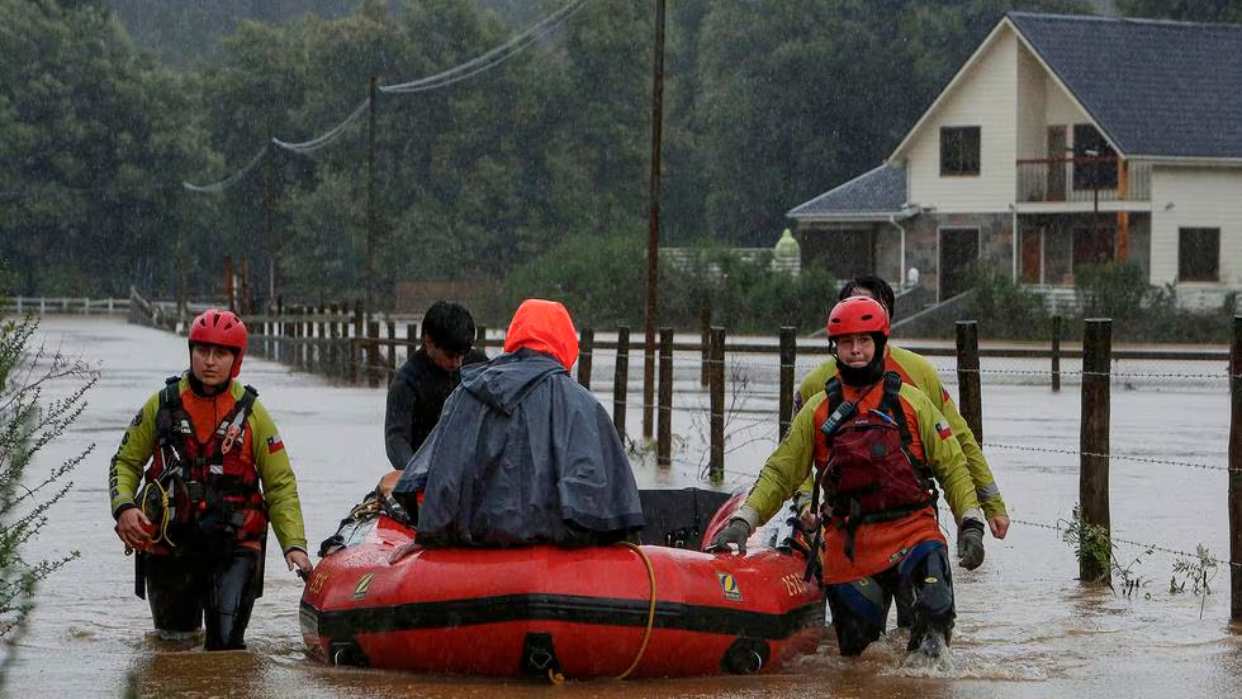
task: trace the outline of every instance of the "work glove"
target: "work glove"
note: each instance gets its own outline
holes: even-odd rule
[[[734,544],[737,548],[738,555],[744,555],[746,551],[746,542],[750,535],[751,529],[749,525],[744,519],[734,518],[715,536],[709,549],[711,551],[729,551],[729,544]]]
[[[983,541],[985,527],[982,522],[972,519],[965,519],[958,529],[958,563],[967,570],[973,570],[977,568],[983,563],[985,555]]]

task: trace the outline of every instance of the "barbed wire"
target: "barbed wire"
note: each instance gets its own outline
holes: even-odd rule
[[[1209,556],[1200,556],[1199,552],[1194,553],[1155,544],[1146,543],[1118,537],[1109,537],[1114,544],[1119,543],[1146,549],[1185,558],[1206,560],[1221,566],[1242,568],[1242,562],[1226,561]],[[1010,522],[1017,524],[1064,533],[1069,528],[1060,524],[1051,524],[1010,517]]]
[[[1105,458],[1112,460],[1121,460],[1160,465],[1166,465],[1206,470],[1227,472],[1233,470],[1228,467],[1204,464],[1185,461],[1164,459],[1123,454],[1091,452],[1083,452],[1076,450],[992,442],[983,442],[982,447],[1019,451]]]

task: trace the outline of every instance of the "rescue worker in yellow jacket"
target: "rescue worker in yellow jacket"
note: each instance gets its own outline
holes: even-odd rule
[[[150,398],[131,422],[111,463],[109,481],[112,513],[116,521],[116,532],[128,550],[137,551],[136,594],[148,600],[156,629],[165,638],[187,638],[206,622],[206,650],[244,649],[244,636],[253,605],[262,590],[263,560],[268,522],[272,524],[290,569],[305,577],[312,572],[295,478],[281,438],[253,388],[236,382],[248,342],[245,326],[234,313],[212,309],[195,318],[189,332],[190,371],[168,380],[165,387]]]
[[[995,478],[976,438],[942,383],[934,366],[920,355],[889,343],[885,352],[885,370],[897,372],[905,383],[917,387],[946,418],[964,453],[976,493],[992,534],[996,539],[1004,539],[1010,524],[1006,506]],[[842,288],[839,300],[855,296],[870,297],[880,302],[888,313],[891,323],[895,298],[892,288],[882,278],[872,275],[865,275],[847,282]],[[805,376],[795,397],[795,412],[814,395],[823,391],[827,381],[836,373],[836,358],[831,358]]]
[[[874,299],[858,297],[839,302],[829,315],[828,332],[838,361],[836,375],[825,391],[812,396],[795,417],[788,434],[766,462],[744,505],[712,542],[718,549],[734,543],[742,553],[750,533],[770,518],[815,469],[816,491],[812,500],[823,503],[820,555],[824,585],[842,655],[858,655],[883,633],[893,595],[904,582],[916,591],[909,649],[937,658],[950,639],[956,613],[946,543],[937,518],[937,481],[958,523],[959,563],[970,570],[982,563],[984,521],[961,447],[946,419],[925,395],[885,368],[884,351],[890,329],[886,310]]]

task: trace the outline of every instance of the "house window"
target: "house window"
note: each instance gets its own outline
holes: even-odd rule
[[[944,127],[940,128],[941,176],[980,175],[980,126],[968,127]]]
[[[1117,155],[1093,124],[1075,124],[1073,131],[1074,143],[1073,147],[1075,160],[1074,164],[1073,183],[1075,190],[1112,190],[1118,187]]]
[[[1220,228],[1179,228],[1178,260],[1178,280],[1185,282],[1219,282]]]

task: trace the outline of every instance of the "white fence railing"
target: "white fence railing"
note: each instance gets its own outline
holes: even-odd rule
[[[31,313],[42,315],[51,314],[83,314],[87,315],[100,314],[124,314],[128,312],[130,303],[129,298],[112,298],[94,299],[83,297],[17,297],[0,297],[0,310],[10,313],[22,314]]]

